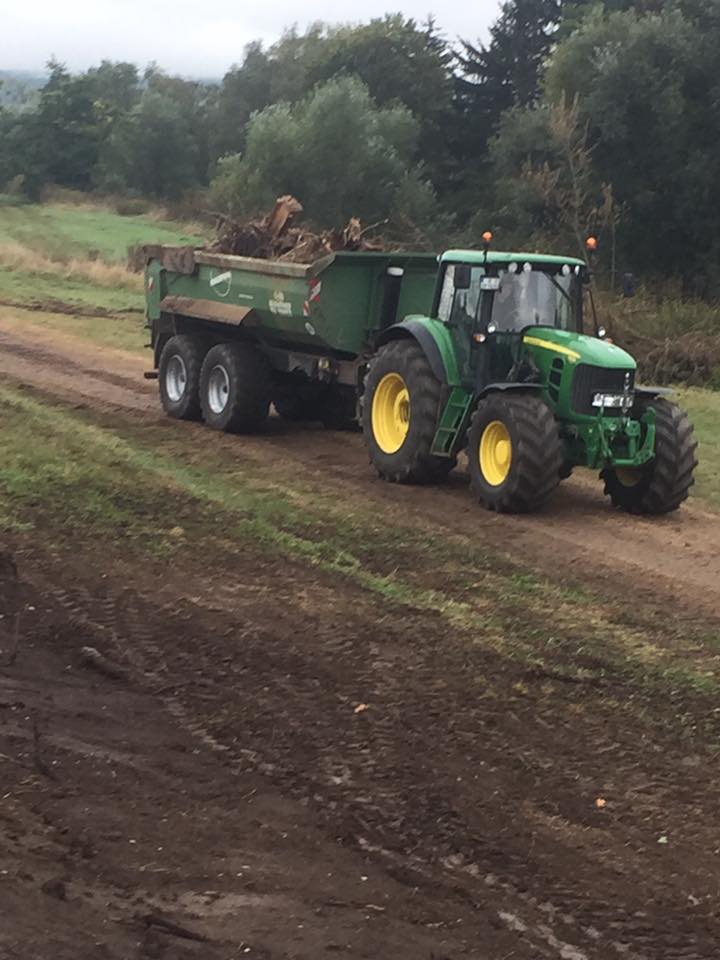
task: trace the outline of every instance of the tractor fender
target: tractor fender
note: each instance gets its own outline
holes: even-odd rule
[[[395,340],[406,339],[414,339],[423,351],[435,377],[444,385],[457,386],[460,381],[455,352],[449,332],[442,322],[423,317],[417,317],[404,320],[385,329],[376,339],[376,348]]]
[[[540,392],[543,388],[543,384],[530,382],[498,382],[488,384],[476,395],[479,401],[491,393],[511,391]]]

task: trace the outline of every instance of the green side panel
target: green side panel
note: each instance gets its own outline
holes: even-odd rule
[[[412,263],[405,268],[396,315],[398,320],[411,315],[418,315],[429,316],[432,310],[433,302],[437,280],[437,262],[434,257],[427,263]]]
[[[636,362],[631,355],[619,347],[601,339],[578,333],[543,327],[527,329],[523,337],[523,346],[532,357],[538,369],[545,388],[543,392],[544,397],[554,409],[558,417],[576,423],[595,420],[595,416],[579,414],[573,409],[572,400],[573,381],[578,365],[585,364],[610,370],[636,370]],[[561,369],[561,378],[556,390],[550,387],[554,377],[556,384],[558,375],[554,367],[559,365]]]
[[[258,338],[276,345],[355,356],[368,346],[370,335],[382,326],[389,267],[402,271],[397,316],[402,316],[400,309],[430,309],[437,271],[437,258],[435,254],[338,253],[304,270],[299,265],[297,277],[273,271],[273,261],[262,262],[259,269],[198,264],[194,275],[185,275],[162,269],[156,262],[148,270],[158,269],[162,275],[162,296],[176,296],[253,309],[246,324]]]
[[[565,356],[572,363],[584,363],[614,369],[636,369],[636,363],[632,356],[621,348],[605,340],[572,331],[568,331],[546,327],[540,327],[536,329],[528,328],[524,334],[524,343],[532,347],[534,355],[538,358],[543,353]],[[543,346],[532,341],[542,341]]]

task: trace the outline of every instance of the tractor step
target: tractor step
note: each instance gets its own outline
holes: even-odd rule
[[[443,456],[452,456],[456,451],[458,439],[466,423],[473,396],[461,387],[453,387],[442,415],[436,432],[431,451],[432,455]]]

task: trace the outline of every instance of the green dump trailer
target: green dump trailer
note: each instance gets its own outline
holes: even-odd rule
[[[576,465],[597,469],[614,506],[629,512],[659,514],[676,509],[687,498],[697,461],[692,424],[664,389],[636,384],[636,364],[632,356],[606,339],[602,330],[585,333],[583,289],[590,280],[586,262],[573,257],[454,249],[441,254],[336,252],[308,265],[224,255],[190,248],[147,247],[146,300],[155,364],[148,376],[158,377],[162,405],[170,417],[202,420],[212,428],[238,433],[261,430],[272,404],[281,418],[322,422],[331,429],[362,426],[371,460],[382,478],[398,483],[432,483],[445,479],[465,449],[473,494],[484,506],[498,511],[521,512],[537,509]]]

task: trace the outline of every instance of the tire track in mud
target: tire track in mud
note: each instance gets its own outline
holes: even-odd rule
[[[472,502],[464,478],[455,473],[443,487],[399,487],[381,482],[371,470],[361,436],[293,426],[273,419],[265,436],[237,437],[218,434],[194,424],[174,423],[195,449],[206,447],[248,457],[258,463],[273,464],[323,493],[335,486],[344,498],[351,496],[378,504],[391,521],[394,515],[404,524],[429,525],[488,543],[556,579],[559,574],[572,580],[603,581],[626,597],[631,589],[663,606],[670,601],[688,610],[703,609],[716,617],[720,611],[720,517],[692,504],[664,518],[635,517],[613,511],[602,494],[600,483],[583,476],[563,483],[542,513],[528,517],[490,514]],[[40,343],[0,328],[0,374],[66,399],[89,401],[92,408],[137,416],[142,413],[164,422],[155,385],[140,379],[141,359],[131,363],[121,353],[83,342],[79,360],[66,343],[53,342],[51,333]]]
[[[441,778],[422,758],[432,752],[433,725],[440,741],[449,718],[437,708],[457,678],[458,663],[451,657],[438,694],[432,690],[432,670],[418,653],[418,670],[403,657],[405,676],[389,684],[397,701],[383,700],[383,715],[373,719],[374,737],[347,740],[343,733],[346,697],[323,724],[316,717],[328,706],[306,674],[292,654],[280,671],[277,648],[289,641],[266,634],[254,643],[248,635],[242,641],[250,650],[234,649],[231,640],[238,618],[213,602],[164,601],[160,606],[129,585],[114,594],[109,582],[98,592],[81,583],[67,589],[50,581],[41,584],[75,627],[130,664],[141,684],[161,699],[182,727],[238,771],[257,771],[315,810],[332,832],[378,859],[397,880],[434,891],[450,911],[459,903],[492,920],[517,939],[516,956],[560,958],[564,960],[605,960],[612,956],[634,960],[715,960],[720,926],[711,912],[670,904],[667,875],[649,870],[636,892],[618,870],[617,892],[613,892],[613,858],[600,849],[596,863],[570,857],[563,880],[553,850],[532,849],[521,829],[522,806],[488,812],[488,818],[474,825],[457,799],[464,787],[453,787],[450,777]],[[386,657],[368,676],[364,650],[357,652],[345,636],[324,640],[328,656],[361,688],[399,665]],[[493,728],[485,728],[487,760],[502,753],[513,768],[526,752],[543,767],[542,743],[528,736],[524,742],[494,744]],[[627,741],[617,744],[609,763],[617,780],[637,778],[638,761]],[[474,743],[490,717],[486,716],[478,727],[473,703],[460,710],[449,712],[454,733],[471,735]],[[422,706],[430,728],[417,741],[419,726],[408,712],[408,685],[427,700]],[[238,697],[247,698],[253,712],[271,720],[272,733],[264,738],[246,712],[236,710]],[[301,725],[312,745],[295,761],[287,729]],[[655,785],[677,795],[677,775],[657,761]],[[593,742],[593,735],[564,754],[576,777],[580,771],[576,754]],[[619,846],[634,844],[633,831],[620,824]],[[377,762],[377,752],[388,751],[390,768]],[[263,665],[256,656],[263,647],[270,658]],[[679,877],[672,882],[680,892],[688,878]],[[385,687],[375,691],[378,699],[389,696]],[[288,697],[289,713],[277,708]],[[481,789],[473,785],[464,802]],[[539,836],[533,839],[539,847],[548,843]],[[608,750],[601,736],[595,746]],[[234,674],[236,658],[243,669]],[[375,659],[384,651],[370,650]]]

